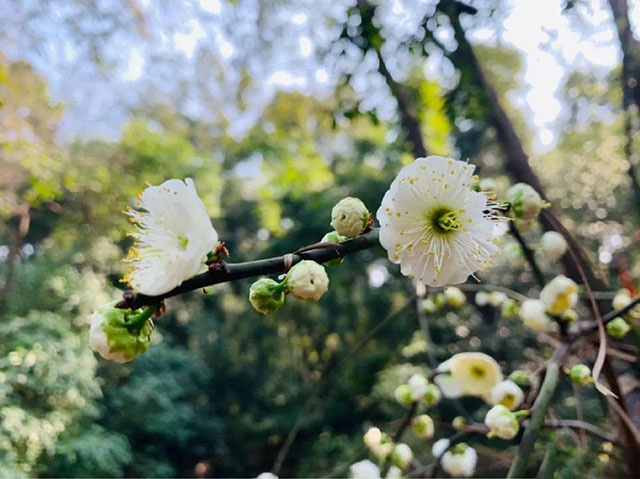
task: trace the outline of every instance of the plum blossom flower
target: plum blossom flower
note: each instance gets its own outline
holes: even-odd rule
[[[191,179],[182,180],[171,179],[158,186],[149,186],[139,196],[139,201],[134,208],[129,207],[125,212],[135,226],[134,232],[129,234],[136,240],[124,262],[128,264],[129,270],[123,280],[139,292],[151,296],[161,295],[180,285],[183,281],[195,275],[202,269],[207,255],[215,246],[218,241],[218,234],[212,225],[210,219]]]
[[[433,379],[445,397],[454,398],[465,396],[473,396],[486,397],[494,386],[502,380],[502,371],[497,362],[491,357],[483,353],[472,352],[474,353],[459,353],[443,363],[437,368],[440,373]]]
[[[554,259],[561,258],[567,250],[568,246],[563,236],[559,233],[555,231],[548,231],[543,234],[541,240],[541,248],[544,253],[548,256]]]
[[[317,301],[321,298],[328,289],[329,283],[329,279],[323,266],[311,260],[303,260],[292,267],[286,276],[286,283],[289,290],[296,298]]]
[[[443,470],[453,477],[472,477],[474,474],[477,461],[477,452],[465,443],[458,443],[443,454],[440,462]]]
[[[488,436],[493,438],[493,436],[508,440],[513,439],[518,434],[519,428],[519,424],[515,414],[506,407],[500,404],[498,404],[489,410],[485,418],[485,423],[490,429]]]
[[[377,218],[380,224],[380,243],[387,251],[390,262],[401,264],[401,274],[416,278],[419,282],[433,286],[444,286],[462,283],[475,272],[487,269],[492,263],[495,256],[500,253],[500,242],[496,222],[501,219],[494,213],[496,205],[487,199],[486,194],[472,190],[474,166],[464,162],[438,156],[428,156],[402,168],[386,193],[377,212]]]
[[[577,289],[577,284],[572,280],[563,275],[558,275],[542,289],[539,298],[544,304],[548,312],[554,315],[561,315],[567,310],[573,307],[576,303],[578,298]]]
[[[526,326],[538,331],[545,331],[551,323],[551,320],[546,313],[546,308],[544,303],[537,299],[528,299],[523,301],[519,310],[519,315]]]
[[[524,394],[521,388],[514,382],[509,379],[502,381],[492,388],[490,394],[491,404],[496,405],[500,404],[511,410],[513,410],[520,406],[524,399]]]

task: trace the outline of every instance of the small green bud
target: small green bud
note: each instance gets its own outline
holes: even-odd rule
[[[398,443],[393,450],[392,458],[395,465],[402,469],[406,469],[410,465],[413,458],[413,453],[410,447],[403,443]]]
[[[453,425],[454,429],[459,430],[463,428],[467,423],[466,419],[462,416],[457,416],[453,419],[452,423],[452,427]]]
[[[413,432],[418,438],[427,440],[432,438],[434,434],[435,430],[434,422],[430,416],[426,414],[422,414],[417,416],[413,419],[411,424]]]
[[[154,327],[151,317],[155,309],[150,307],[143,310],[133,310],[116,308],[117,300],[99,307],[94,313],[91,320],[90,335],[90,347],[97,352],[105,359],[123,363],[131,360],[143,353],[148,349]]]
[[[424,399],[425,403],[429,406],[434,406],[439,403],[441,398],[441,394],[439,389],[436,385],[432,384],[428,384],[426,388],[426,393],[425,391]]]
[[[328,289],[329,283],[329,279],[323,266],[311,260],[304,260],[292,267],[286,276],[286,285],[290,292],[297,298],[318,301]]]
[[[266,278],[261,278],[251,285],[249,293],[249,300],[255,310],[265,315],[271,314],[279,310],[285,302],[285,287],[284,283],[279,283],[272,279]]]
[[[518,316],[519,306],[517,302],[511,298],[507,298],[501,305],[501,318],[514,318]]]
[[[439,293],[432,296],[432,299],[436,307],[439,308],[447,304],[447,298],[445,294],[443,293]]]
[[[437,311],[438,307],[431,298],[427,298],[423,300],[422,299],[421,305],[424,311],[428,313],[433,313]]]
[[[573,309],[568,309],[562,314],[561,318],[567,322],[570,323],[576,322],[578,319],[578,312]]]
[[[515,370],[510,374],[508,379],[520,386],[530,386],[533,381],[533,377],[531,373],[527,371],[521,370]]]
[[[529,185],[525,183],[518,183],[506,191],[506,200],[510,205],[510,211],[513,217],[524,220],[531,220],[535,219],[543,208],[548,205],[542,199],[537,191]]]
[[[369,223],[369,211],[360,199],[351,197],[346,197],[338,202],[333,208],[331,214],[332,220],[330,224],[339,234],[349,238],[353,238],[364,232]]]
[[[569,374],[571,379],[573,383],[579,386],[584,386],[592,382],[593,380],[591,375],[591,371],[589,367],[583,364],[578,364],[573,366],[570,370]]]
[[[631,328],[627,322],[621,317],[617,317],[608,323],[606,326],[608,333],[614,338],[618,339],[622,338],[629,332]]]
[[[410,405],[414,402],[412,391],[412,388],[407,384],[402,384],[396,388],[394,394],[396,401],[400,404],[405,406]]]
[[[320,242],[329,242],[338,244],[346,240],[346,238],[335,231],[333,231],[324,235]],[[342,264],[345,259],[341,257],[324,263],[326,266],[333,267],[338,266]]]

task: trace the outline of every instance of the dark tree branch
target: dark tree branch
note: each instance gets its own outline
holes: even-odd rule
[[[634,39],[629,19],[627,0],[609,0],[620,43],[622,54],[622,74],[621,79],[623,95],[622,99],[624,115],[624,131],[626,139],[624,150],[629,167],[628,171],[637,202],[640,206],[640,186],[633,158],[633,115],[631,108],[633,102],[640,108],[640,42]]]
[[[241,263],[220,263],[220,268],[210,270],[185,281],[178,287],[162,295],[153,297],[140,294],[135,295],[125,306],[135,308],[147,305],[156,305],[165,299],[209,286],[241,279],[259,276],[286,272],[287,255]],[[294,265],[303,260],[313,260],[321,264],[366,249],[379,245],[378,235],[379,229],[373,227],[370,231],[353,239],[328,247],[321,247],[290,254],[291,261],[290,265]]]

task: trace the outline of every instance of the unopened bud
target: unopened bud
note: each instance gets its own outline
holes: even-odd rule
[[[339,234],[348,238],[352,238],[357,236],[364,232],[368,225],[369,221],[369,212],[364,204],[359,198],[347,197],[338,202],[333,208],[331,214],[331,225]]]
[[[510,210],[514,217],[523,220],[532,220],[536,218],[540,212],[546,205],[536,190],[529,185],[524,183],[518,183],[507,190],[506,195],[506,200],[511,206]]]
[[[631,328],[627,322],[621,317],[617,317],[611,321],[606,325],[607,331],[613,338],[619,339],[625,336],[629,332]]]
[[[577,364],[572,367],[569,374],[572,382],[579,386],[584,386],[592,382],[591,371],[589,367],[583,364]]]
[[[311,260],[304,260],[292,267],[286,276],[286,282],[288,290],[297,298],[318,301],[328,289],[329,283],[329,279],[323,266]]]
[[[251,285],[249,293],[249,300],[253,307],[259,312],[265,315],[271,314],[279,310],[284,303],[285,299],[285,287],[284,283],[279,283],[272,279],[266,278],[261,278]]]
[[[338,244],[346,240],[346,238],[335,231],[333,231],[324,235],[320,242],[324,243],[327,242],[334,243]],[[345,259],[341,257],[324,263],[326,266],[333,267],[338,266],[342,264]]]

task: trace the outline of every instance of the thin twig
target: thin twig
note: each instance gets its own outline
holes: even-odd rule
[[[523,251],[524,256],[526,260],[531,267],[535,278],[540,288],[544,287],[546,282],[543,274],[539,266],[536,261],[534,252],[527,244],[515,225],[514,221],[509,222],[511,236],[512,235],[514,237],[521,247]]]

